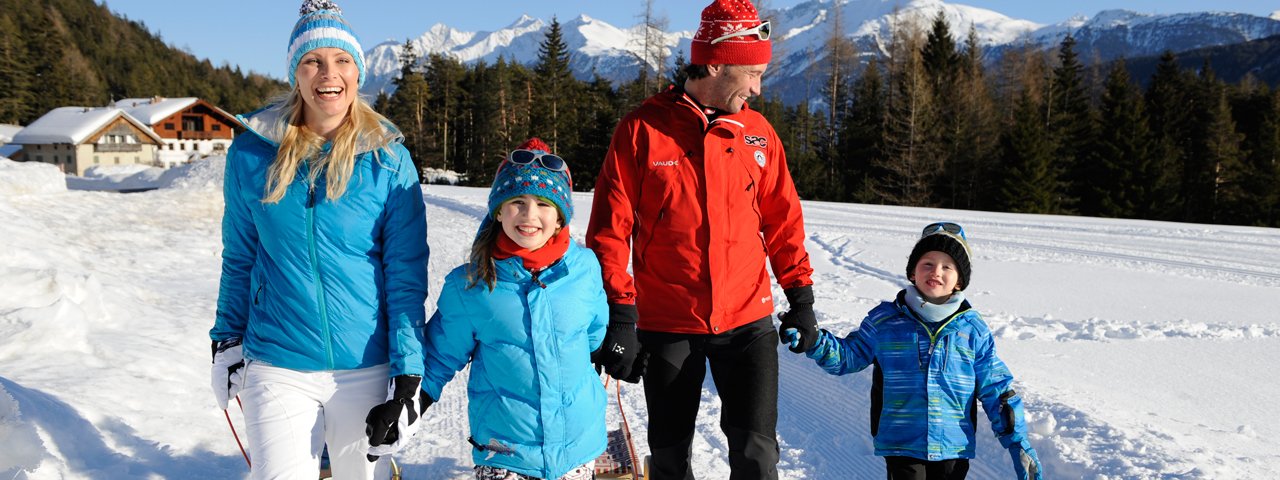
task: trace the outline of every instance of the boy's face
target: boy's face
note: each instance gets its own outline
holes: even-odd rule
[[[926,301],[937,304],[945,303],[956,290],[959,278],[959,272],[953,259],[947,254],[937,251],[930,251],[923,254],[915,266],[911,279],[916,288]]]
[[[500,206],[494,219],[501,223],[504,233],[522,247],[529,250],[537,250],[546,244],[550,238],[556,234],[561,226],[559,212],[556,206],[545,199],[532,195],[526,194],[509,199]]]

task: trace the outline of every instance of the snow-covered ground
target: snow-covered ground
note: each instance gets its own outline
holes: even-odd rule
[[[867,309],[902,288],[907,253],[924,223],[941,219],[963,223],[975,250],[973,284],[967,294],[997,334],[997,349],[1018,378],[1017,390],[1025,395],[1034,444],[1050,478],[1272,478],[1280,468],[1280,422],[1271,410],[1280,386],[1269,374],[1280,368],[1280,230],[1273,229],[806,202],[805,210],[820,324],[840,334],[856,328]],[[248,469],[208,389],[208,330],[213,319],[220,260],[220,158],[194,166],[168,188],[130,195],[68,190],[52,167],[0,160],[0,474],[0,479],[242,478]],[[806,359],[782,350],[779,432],[784,479],[883,478],[882,461],[871,454],[867,422],[869,374],[830,377]],[[458,377],[428,414],[416,440],[398,458],[408,479],[465,478],[471,465],[466,436],[464,376]],[[486,189],[425,186],[431,246],[432,306],[444,273],[462,261],[485,205]],[[727,478],[726,445],[716,425],[720,406],[708,381],[694,447],[695,468],[700,479]],[[970,478],[1012,478],[1008,458],[984,425]],[[627,384],[621,396],[642,451],[645,416],[641,388]],[[589,214],[591,194],[575,194],[574,236],[581,240]]]

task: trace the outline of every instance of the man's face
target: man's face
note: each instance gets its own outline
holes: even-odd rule
[[[761,92],[761,80],[768,64],[758,65],[709,65],[710,81],[710,93],[706,99],[699,99],[707,106],[717,108],[730,113],[737,113],[741,111],[749,97],[759,96]]]

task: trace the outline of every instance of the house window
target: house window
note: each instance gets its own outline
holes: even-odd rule
[[[212,125],[212,130],[215,131],[220,131],[221,129],[221,125],[219,124],[216,124]]]
[[[182,120],[183,124],[183,129],[189,131],[202,131],[204,126],[204,118],[201,116],[184,116]]]
[[[170,130],[174,130],[175,128],[175,124],[173,123],[165,123],[164,126],[165,129]]]
[[[43,156],[41,155],[36,155],[36,161],[39,162],[43,162]]]

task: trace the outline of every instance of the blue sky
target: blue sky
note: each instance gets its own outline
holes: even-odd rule
[[[171,45],[187,50],[200,58],[209,58],[215,65],[230,64],[283,79],[285,67],[284,57],[288,34],[297,16],[298,0],[226,0],[218,2],[193,2],[166,0],[104,0],[112,11],[144,24]],[[621,27],[635,24],[641,8],[641,1],[609,0],[464,0],[460,1],[386,0],[337,0],[367,49],[388,39],[399,42],[419,36],[435,23],[443,23],[458,29],[470,31],[496,30],[510,24],[524,14],[549,20],[553,14],[565,21],[583,13]],[[1172,13],[1209,10],[1233,11],[1266,16],[1280,8],[1280,2],[1269,0],[1076,0],[1069,1],[986,0],[950,1],[994,10],[1008,16],[1045,24],[1058,23],[1076,14],[1092,15],[1103,9],[1123,8],[1145,13]],[[655,0],[655,9],[669,20],[670,30],[689,30],[695,27],[705,0]],[[782,8],[799,4],[803,0],[769,0],[769,8]]]

